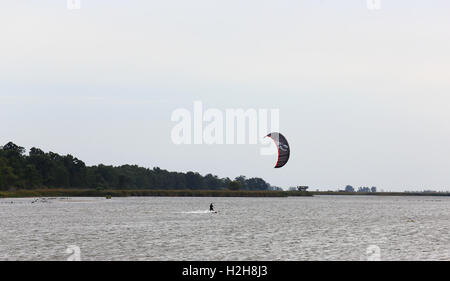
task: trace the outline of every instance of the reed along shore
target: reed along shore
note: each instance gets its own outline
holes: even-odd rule
[[[159,196],[200,197],[277,197],[300,196],[312,196],[311,192],[289,191],[253,191],[241,190],[237,191],[229,190],[147,190],[143,189],[135,190],[115,190],[75,189],[37,189],[33,190],[26,190],[4,191],[0,191],[0,198],[42,197],[108,197],[106,196],[117,197],[144,196]]]

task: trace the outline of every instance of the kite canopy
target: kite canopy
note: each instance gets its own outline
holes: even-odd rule
[[[277,147],[278,153],[278,159],[276,164],[274,168],[280,168],[284,166],[288,161],[290,156],[290,148],[288,143],[286,139],[281,133],[274,132],[267,135],[267,137],[269,137],[273,139]]]

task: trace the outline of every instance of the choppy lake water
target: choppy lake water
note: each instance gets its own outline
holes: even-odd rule
[[[71,255],[65,252],[69,245],[79,246],[81,260],[364,260],[371,259],[392,260],[450,260],[450,197],[389,197],[367,196],[314,196],[316,197],[262,198],[139,197],[105,199],[101,198],[58,198],[32,203],[35,199],[0,199],[0,260],[65,260]],[[206,213],[210,202],[214,202],[219,214]]]

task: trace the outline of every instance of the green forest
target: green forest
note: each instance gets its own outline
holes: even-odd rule
[[[241,176],[234,179],[223,178],[210,174],[203,176],[195,172],[172,172],[156,167],[152,169],[132,165],[112,166],[103,165],[91,166],[86,166],[84,162],[70,155],[61,155],[51,152],[47,153],[40,149],[32,147],[27,154],[25,148],[10,142],[0,148],[0,190],[35,189],[49,188],[78,189],[156,189],[160,190],[169,189],[179,190],[183,189],[200,190],[220,190],[224,189],[235,190],[280,190],[259,178],[248,178]]]

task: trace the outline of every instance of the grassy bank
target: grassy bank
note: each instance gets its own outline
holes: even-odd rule
[[[276,197],[299,196],[312,196],[311,193],[306,192],[288,191],[242,191],[220,190],[104,190],[82,189],[39,189],[35,190],[27,190],[5,191],[0,192],[0,198],[38,197],[103,197],[108,196],[117,197],[140,196],[175,196],[198,197]]]
[[[360,192],[344,192],[322,191],[305,192],[293,191],[247,191],[243,190],[239,191],[225,190],[141,190],[113,190],[77,189],[37,189],[35,190],[26,190],[4,191],[0,191],[0,198],[44,197],[104,197],[108,196],[117,197],[144,196],[164,196],[168,197],[172,196],[179,197],[286,197],[324,195],[336,195],[359,196],[363,195],[376,196],[450,196],[450,193],[404,192],[370,192],[366,193]]]

